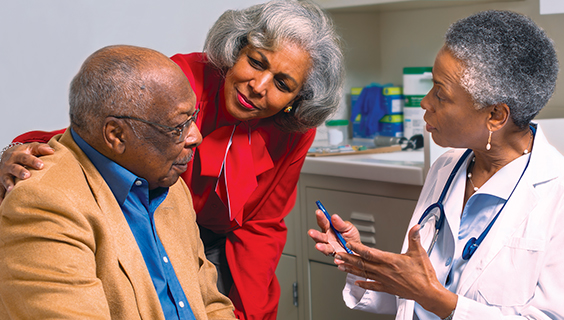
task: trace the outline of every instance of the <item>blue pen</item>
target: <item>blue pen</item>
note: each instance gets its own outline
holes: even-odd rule
[[[330,226],[333,231],[337,237],[338,240],[343,247],[346,251],[346,252],[350,254],[354,254],[355,253],[346,246],[346,242],[342,236],[340,232],[335,229],[331,221],[331,218],[329,214],[325,208],[320,201],[316,201],[316,203],[319,209],[324,213],[330,224]]]

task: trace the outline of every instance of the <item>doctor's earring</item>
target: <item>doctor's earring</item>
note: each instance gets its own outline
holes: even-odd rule
[[[292,109],[292,106],[289,106],[285,108],[284,111],[286,113],[290,113]]]
[[[489,133],[488,142],[486,146],[486,150],[488,150],[488,152],[491,148],[491,142],[492,132],[490,129]]]

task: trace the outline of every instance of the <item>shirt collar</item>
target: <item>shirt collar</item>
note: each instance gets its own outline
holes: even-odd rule
[[[507,200],[518,182],[527,164],[530,154],[530,152],[515,159],[495,173],[475,194],[489,194],[502,199]]]
[[[103,155],[91,146],[83,139],[71,128],[71,133],[74,140],[90,160],[107,183],[120,206],[124,203],[133,185],[137,181],[139,181],[148,187],[148,183],[142,178],[138,177],[120,165]]]

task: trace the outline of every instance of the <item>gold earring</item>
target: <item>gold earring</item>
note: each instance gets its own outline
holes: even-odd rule
[[[488,150],[488,152],[491,148],[491,143],[492,131],[489,131],[489,135],[488,142],[486,146],[486,150]]]
[[[289,106],[285,108],[284,111],[286,113],[290,113],[292,109],[292,106]]]

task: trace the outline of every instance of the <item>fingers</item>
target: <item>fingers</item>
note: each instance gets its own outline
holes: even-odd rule
[[[325,232],[330,228],[330,224],[325,215],[322,211],[318,209],[318,210],[315,211],[317,223],[323,232]]]
[[[347,242],[347,246],[360,257],[370,262],[377,263],[385,263],[389,258],[389,253],[373,248],[366,246],[359,242]]]
[[[4,198],[6,193],[6,189],[4,188],[2,184],[0,184],[0,204],[1,204]]]
[[[408,235],[409,242],[408,243],[408,248],[407,252],[409,253],[424,254],[426,255],[426,250],[421,246],[420,231],[421,227],[418,223],[409,230]]]
[[[31,143],[30,146],[30,150],[32,155],[39,156],[50,155],[54,153],[54,151],[48,144],[42,143]]]
[[[0,160],[0,182],[2,190],[0,190],[0,195],[2,199],[14,186],[16,178],[25,179],[30,178],[30,173],[27,168],[41,169],[43,166],[43,162],[35,156],[47,155],[55,152],[49,145],[40,143],[30,143],[12,147],[5,151]]]
[[[335,255],[335,250],[331,244],[327,243],[317,243],[315,246],[316,249],[325,255],[328,256],[330,255],[333,256]]]
[[[356,285],[366,290],[370,290],[374,291],[383,292],[385,288],[384,287],[380,282],[376,281],[363,281],[357,280],[359,281],[355,281],[355,285]]]
[[[337,264],[339,270],[361,277],[366,278],[371,278],[370,274],[366,268],[365,261],[361,258],[357,256],[344,253],[336,253],[334,262]]]
[[[14,176],[10,175],[11,174],[1,175],[0,180],[1,184],[0,188],[4,192],[0,192],[0,194],[3,200],[5,193],[9,192],[13,187],[15,183],[14,178],[15,180]]]
[[[38,157],[40,156],[53,154],[54,150],[47,144],[39,143],[31,143],[20,146],[10,149],[10,152],[8,160],[8,164],[30,167],[36,169],[42,169],[43,163]],[[17,177],[24,178],[19,176]]]

